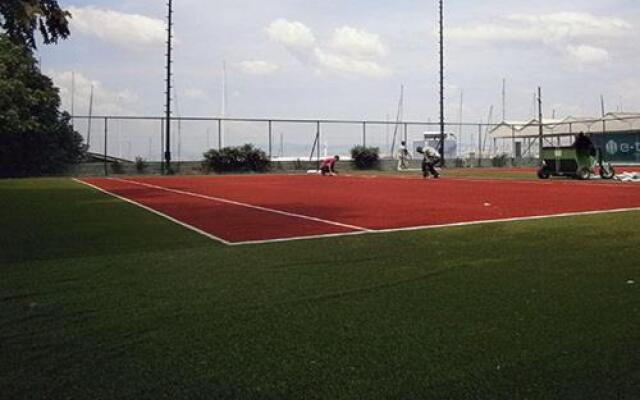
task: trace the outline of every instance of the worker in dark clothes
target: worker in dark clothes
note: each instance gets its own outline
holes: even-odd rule
[[[596,150],[594,145],[592,139],[583,132],[579,132],[576,136],[575,143],[574,141],[573,147],[580,153],[584,155],[595,156],[596,154]]]

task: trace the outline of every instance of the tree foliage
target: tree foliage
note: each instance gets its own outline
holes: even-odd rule
[[[0,35],[0,176],[33,176],[63,172],[68,166],[81,160],[84,150],[81,136],[73,130],[70,124],[70,115],[59,112],[60,100],[58,89],[54,87],[51,80],[40,72],[30,48],[13,44],[5,35]]]
[[[32,48],[36,47],[34,32],[39,31],[45,44],[57,43],[59,39],[64,39],[69,36],[69,21],[71,14],[65,10],[61,9],[56,0],[0,0],[0,26],[5,32],[11,41],[17,44],[24,44]]]

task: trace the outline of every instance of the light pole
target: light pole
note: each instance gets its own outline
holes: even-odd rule
[[[171,121],[171,80],[172,74],[171,70],[172,62],[172,19],[173,15],[172,0],[168,0],[167,35],[166,69],[166,91],[165,118],[166,128],[165,126],[166,134],[166,144],[164,158],[165,156],[166,168],[167,173],[171,174],[171,143],[170,139]]]
[[[445,166],[445,120],[444,103],[445,99],[444,94],[444,23],[443,0],[439,0],[439,38],[440,72],[440,149],[442,164],[442,166]]]

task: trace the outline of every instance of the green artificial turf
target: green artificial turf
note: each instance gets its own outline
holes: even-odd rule
[[[327,399],[638,399],[640,388],[640,213],[636,212],[378,235],[371,235],[253,246],[226,247],[147,212],[65,179],[0,181],[0,397],[4,399],[156,399],[160,398]]]

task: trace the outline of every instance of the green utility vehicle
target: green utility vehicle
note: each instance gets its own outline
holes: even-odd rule
[[[537,174],[540,179],[547,179],[551,176],[565,176],[583,180],[589,179],[594,175],[598,174],[604,179],[612,179],[615,175],[614,169],[609,163],[604,161],[602,151],[598,148],[594,148],[589,151],[583,151],[572,146],[559,146],[555,147],[543,147],[542,154],[543,166],[538,170]]]

